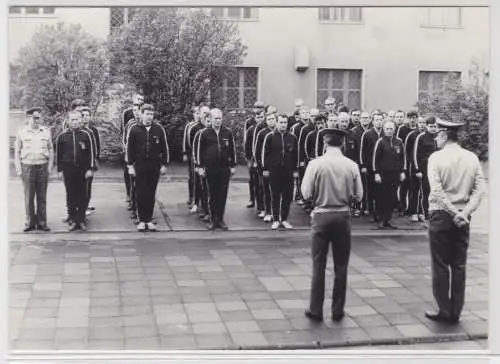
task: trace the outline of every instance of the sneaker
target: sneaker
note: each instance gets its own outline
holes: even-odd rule
[[[73,222],[71,223],[70,224],[68,228],[69,231],[72,232],[78,230],[80,227],[80,225]]]
[[[303,202],[305,201],[301,199],[297,201],[297,203],[298,205],[303,206],[305,202]]]
[[[272,231],[273,230],[277,230],[278,229],[280,225],[279,221],[274,221],[271,226]]]
[[[253,208],[254,206],[254,202],[253,201],[249,201],[246,206],[248,208]]]
[[[156,226],[153,222],[150,222],[146,224],[147,229],[150,231],[155,232],[157,231],[157,227]]]
[[[422,214],[418,215],[418,217],[419,221],[424,222],[425,220],[425,216]]]
[[[87,231],[87,227],[85,223],[82,222],[80,225],[80,230],[85,231]]]
[[[281,224],[285,229],[292,229],[294,228],[290,223],[286,221],[282,221]]]
[[[86,216],[88,216],[92,214],[94,212],[89,209],[87,209],[85,213]]]
[[[193,205],[190,211],[192,213],[196,213],[198,211],[198,207],[197,205]]]
[[[88,210],[93,211],[95,211],[95,207],[91,205],[89,205],[88,208]]]
[[[419,220],[419,218],[417,214],[413,214],[411,217],[411,222],[418,222]]]
[[[209,215],[205,215],[202,220],[207,223],[210,222],[210,217]]]
[[[139,222],[137,226],[137,230],[140,232],[144,232],[146,230],[146,226],[144,222]]]
[[[271,222],[272,220],[272,216],[270,215],[265,215],[264,219],[262,220],[265,222]]]
[[[227,231],[228,230],[228,226],[226,225],[224,221],[222,221],[219,223],[219,227],[224,231]]]
[[[266,214],[264,211],[260,211],[258,214],[258,217],[261,218],[265,218]]]

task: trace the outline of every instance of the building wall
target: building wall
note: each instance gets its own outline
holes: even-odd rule
[[[260,8],[259,21],[239,22],[240,33],[248,47],[248,53],[244,65],[261,67],[260,81],[260,98],[275,105],[280,109],[291,112],[294,98],[302,97],[307,105],[316,105],[316,68],[363,69],[362,107],[369,110],[380,108],[387,110],[399,108],[408,109],[414,106],[418,98],[418,70],[435,71],[461,71],[465,77],[473,59],[488,68],[489,48],[489,10],[485,8],[462,8],[462,28],[452,29],[424,28],[419,25],[425,8],[363,8],[363,23],[359,25],[323,23],[318,21],[318,8]],[[294,48],[297,44],[306,46],[310,54],[310,68],[302,73],[294,69]]]
[[[35,15],[31,16],[21,15],[9,15],[8,25],[9,41],[9,61],[12,62],[18,57],[18,53],[20,48],[30,42],[34,33],[43,25],[54,25],[60,22],[80,24],[86,31],[95,36],[105,39],[109,33],[110,23],[110,8],[64,8],[56,7],[54,15]]]

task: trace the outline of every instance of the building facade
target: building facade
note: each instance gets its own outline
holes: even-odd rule
[[[241,37],[247,47],[247,54],[242,65],[226,80],[218,85],[217,102],[233,109],[250,107],[258,99],[277,106],[281,111],[292,112],[295,98],[302,98],[307,105],[321,107],[326,96],[332,96],[351,108],[372,109],[412,109],[419,99],[430,97],[441,87],[443,79],[449,75],[461,78],[462,82],[468,82],[469,72],[474,61],[482,70],[489,70],[489,11],[488,7],[410,8],[247,8],[234,7],[209,9],[214,15],[224,20],[237,22]],[[30,40],[33,33],[40,25],[61,22],[80,23],[84,29],[97,36],[106,38],[112,29],[128,22],[133,16],[135,8],[11,8],[9,23],[10,38],[9,59],[14,60],[20,47]]]

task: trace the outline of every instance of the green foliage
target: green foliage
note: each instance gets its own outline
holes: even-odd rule
[[[77,98],[83,99],[89,102],[89,106],[94,110],[103,102],[109,81],[109,60],[107,48],[104,42],[83,31],[80,25],[68,25],[60,23],[55,26],[44,26],[35,34],[30,42],[20,50],[19,57],[11,67],[11,85],[16,92],[13,96],[17,99],[11,100],[11,104],[20,107],[30,107],[34,105],[44,107],[47,114],[51,117],[68,111],[71,101]]]
[[[463,147],[472,151],[478,155],[479,159],[483,161],[488,160],[488,129],[489,113],[488,76],[474,63],[469,73],[469,83],[465,85],[461,84],[459,80],[448,79],[443,88],[434,99],[422,101],[417,104],[420,113],[424,115],[432,114],[448,120],[457,121],[465,123],[463,130],[460,135],[460,140]]]

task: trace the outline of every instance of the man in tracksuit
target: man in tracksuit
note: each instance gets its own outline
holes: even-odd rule
[[[408,134],[415,128],[417,115],[415,111],[410,111],[407,115],[408,121],[405,120],[405,113],[401,110],[397,110],[394,118],[396,126],[396,130],[395,134],[397,138],[401,139],[404,143]],[[408,214],[408,203],[410,180],[408,173],[408,171],[405,171],[407,177],[400,185],[398,192],[398,204],[400,215],[404,216]],[[410,127],[410,116],[415,120],[412,123],[413,127]],[[409,167],[409,164],[407,160],[407,167]]]
[[[425,119],[426,127],[426,131],[418,135],[415,141],[413,153],[415,171],[415,175],[421,180],[421,194],[424,216],[419,216],[420,220],[428,220],[429,216],[428,212],[429,208],[429,202],[428,200],[430,191],[430,187],[427,172],[427,165],[430,155],[437,150],[437,145],[435,139],[437,128],[436,119],[433,115]]]
[[[302,106],[299,111],[296,117],[296,123],[290,128],[290,132],[299,140],[300,131],[303,126],[307,124],[310,114],[306,106]],[[299,166],[299,175],[296,179],[296,183],[294,199],[296,202],[303,201],[301,193],[301,178],[305,169]]]
[[[405,149],[407,157],[407,164],[408,170],[407,177],[410,181],[410,184],[408,196],[408,213],[411,217],[412,222],[419,222],[419,215],[423,215],[423,208],[420,197],[421,193],[421,185],[422,181],[416,175],[413,154],[416,139],[419,134],[426,131],[425,119],[416,117],[417,123],[414,118],[410,118],[410,125],[416,122],[416,127],[406,136],[405,143]]]
[[[355,142],[357,150],[356,151],[357,156],[355,161],[361,169],[360,154],[361,142],[362,134],[370,128],[371,120],[369,112],[362,112],[360,115],[360,121],[358,125],[351,129],[352,132],[351,135]],[[356,209],[360,211],[360,215],[368,215],[367,192],[367,174],[363,173],[361,176],[364,192],[361,202],[356,204]]]
[[[304,123],[299,131],[298,138],[298,148],[299,170],[299,185],[301,185],[303,176],[308,163],[306,154],[305,150],[306,150],[305,140],[309,132],[313,131],[315,129],[314,120],[311,116],[310,111],[305,107],[302,111],[301,117]],[[299,205],[304,205],[305,202],[301,197],[298,202]]]
[[[264,198],[264,191],[262,171],[258,165],[258,159],[255,151],[258,139],[258,135],[262,130],[267,128],[266,115],[263,111],[256,126],[251,128],[252,132],[251,143],[252,152],[252,156],[254,163],[253,165],[255,169],[256,177],[256,185],[257,183],[256,192],[257,216],[262,219],[266,216]]]
[[[290,116],[288,118],[288,131],[291,131],[292,127],[298,123],[300,122],[300,111],[304,104],[303,100],[299,98],[295,100],[294,105],[294,113]]]
[[[183,150],[183,162],[187,162],[188,170],[188,199],[187,203],[188,208],[192,209],[194,191],[193,184],[193,169],[191,145],[189,143],[189,131],[192,126],[198,123],[199,113],[199,107],[193,107],[193,120],[187,122],[184,128],[182,148]]]
[[[59,178],[64,178],[64,184],[66,189],[69,217],[69,231],[74,231],[78,229],[86,231],[85,216],[88,202],[87,193],[87,180],[92,177],[94,172],[95,162],[93,139],[90,132],[82,130],[81,115],[80,111],[73,111],[68,114],[69,119],[68,124],[69,128],[61,133],[58,137],[56,143],[56,157],[57,169],[59,173]]]
[[[317,115],[314,119],[315,126],[314,130],[310,131],[306,137],[305,143],[306,147],[305,149],[306,155],[306,159],[308,162],[314,159],[318,156],[318,148],[322,148],[322,137],[321,140],[318,136],[320,131],[326,127],[326,117],[323,115]]]
[[[263,218],[264,222],[272,222],[271,190],[269,176],[265,177],[263,172],[262,157],[263,145],[266,135],[274,131],[276,124],[276,114],[272,113],[266,115],[266,127],[262,128],[258,133],[256,137],[254,152],[254,158],[257,164],[257,170],[260,182],[262,198],[264,202],[264,212],[265,214]],[[259,217],[263,215],[261,214]]]
[[[260,214],[264,209],[263,205],[263,201],[261,197],[261,190],[259,180],[259,175],[258,175],[256,162],[253,156],[254,146],[254,134],[255,128],[259,125],[265,124],[265,115],[263,111],[259,111],[255,116],[255,120],[256,124],[249,127],[246,131],[244,138],[244,151],[245,157],[249,171],[250,178],[249,182],[250,194],[250,201],[247,208],[257,207],[257,214]]]
[[[375,183],[379,184],[376,204],[377,214],[380,219],[378,229],[398,229],[391,221],[398,185],[405,179],[406,161],[405,151],[403,142],[394,136],[395,130],[395,123],[392,121],[386,121],[384,125],[384,136],[376,141],[373,156],[373,170]]]
[[[263,173],[265,177],[269,177],[272,196],[272,209],[273,223],[271,227],[274,230],[278,229],[280,225],[287,229],[291,229],[294,227],[287,221],[293,196],[294,175],[298,175],[297,152],[298,144],[295,136],[287,131],[288,121],[286,114],[279,114],[278,121],[275,131],[267,134],[264,140],[262,151],[262,163]]]
[[[234,138],[233,133],[227,128],[222,126],[222,111],[218,109],[211,109],[211,115],[212,127],[206,129],[201,132],[198,148],[198,157],[200,165],[200,171],[201,175],[206,175],[209,193],[209,204],[211,221],[208,228],[212,231],[219,227],[223,230],[229,230],[224,221],[224,215],[230,178],[235,173],[236,157]]]
[[[377,185],[374,180],[373,165],[373,154],[375,145],[378,139],[383,136],[383,132],[382,128],[383,118],[381,114],[375,113],[373,116],[373,127],[365,131],[362,135],[360,145],[360,164],[362,179],[366,178],[366,191],[367,197],[366,197],[368,212],[372,217],[372,222],[378,222],[378,217],[375,208],[375,203],[378,193],[377,189],[378,189]]]
[[[137,230],[142,232],[147,230],[152,231],[158,230],[152,221],[154,209],[156,191],[160,175],[165,175],[169,161],[169,148],[166,133],[162,126],[158,123],[153,123],[154,115],[154,107],[149,104],[144,104],[141,108],[141,122],[132,126],[128,133],[126,144],[128,170],[130,175],[135,176],[137,213],[139,222],[137,226]]]
[[[208,223],[210,222],[210,218],[208,200],[208,190],[206,176],[200,175],[199,167],[200,165],[198,157],[199,138],[204,129],[211,127],[211,116],[210,109],[205,106],[200,109],[200,123],[194,125],[190,130],[190,137],[192,149],[192,155],[194,170],[194,203],[191,212],[194,213],[198,213],[199,218]]]

